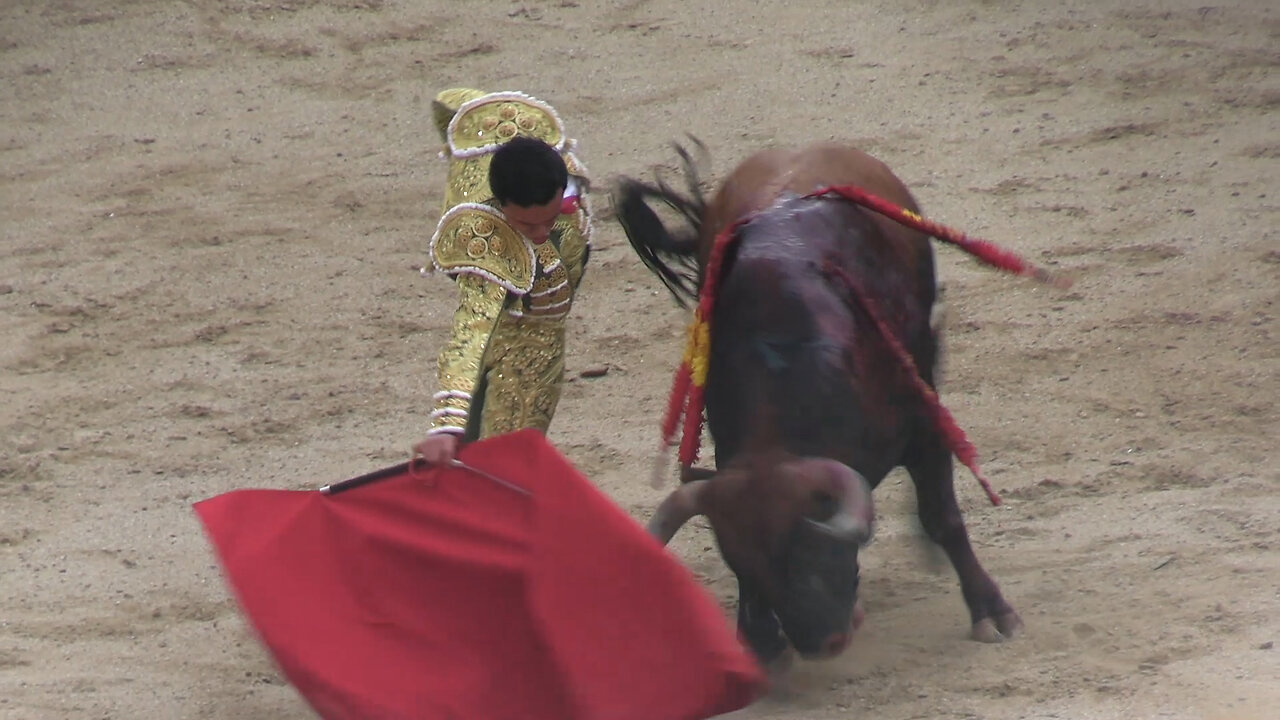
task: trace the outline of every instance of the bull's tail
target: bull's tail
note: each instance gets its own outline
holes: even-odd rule
[[[706,203],[699,181],[696,163],[687,150],[676,144],[687,189],[684,193],[675,190],[661,176],[652,184],[624,177],[618,183],[612,196],[616,216],[633,248],[642,261],[664,284],[683,308],[697,299],[700,283],[698,244]],[[683,226],[669,230],[652,205],[652,200],[675,212]],[[707,152],[701,142],[691,137],[704,159]]]

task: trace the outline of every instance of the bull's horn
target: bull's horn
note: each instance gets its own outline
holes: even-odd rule
[[[837,463],[833,471],[840,486],[840,494],[838,508],[831,518],[825,521],[809,520],[817,529],[826,534],[842,539],[864,544],[871,539],[874,514],[871,486],[863,476],[845,465]]]
[[[702,497],[710,481],[706,480],[695,480],[684,484],[669,494],[667,498],[658,506],[648,524],[648,531],[665,546],[681,527],[692,517],[702,513]]]

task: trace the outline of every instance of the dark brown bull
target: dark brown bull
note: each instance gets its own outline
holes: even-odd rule
[[[850,146],[826,144],[795,150],[768,150],[749,157],[726,180],[709,204],[702,199],[690,157],[681,150],[690,189],[687,193],[624,178],[614,195],[618,217],[636,251],[682,304],[696,297],[714,238],[739,221],[733,246],[724,258],[713,314],[705,402],[717,472],[695,471],[658,507],[649,527],[664,544],[695,514],[707,516],[722,554],[739,581],[738,627],[762,661],[773,661],[790,645],[806,657],[830,657],[846,647],[855,613],[859,547],[869,539],[873,517],[871,491],[894,467],[905,466],[915,484],[920,522],[930,538],[945,550],[959,577],[976,640],[996,641],[1013,634],[1022,622],[974,555],[954,492],[952,456],[901,360],[891,353],[884,334],[889,331],[904,345],[923,379],[932,387],[939,339],[929,320],[937,291],[930,238],[836,196],[803,197],[826,186],[854,185],[918,213],[912,194],[883,163]],[[650,203],[666,204],[682,214],[690,227],[676,233],[663,224]],[[879,328],[854,296],[851,280],[874,299],[885,327]]]

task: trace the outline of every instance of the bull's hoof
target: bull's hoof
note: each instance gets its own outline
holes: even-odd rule
[[[1011,610],[995,618],[984,618],[975,623],[972,628],[971,638],[980,642],[989,643],[999,643],[1012,638],[1023,628],[1023,622],[1015,611]]]

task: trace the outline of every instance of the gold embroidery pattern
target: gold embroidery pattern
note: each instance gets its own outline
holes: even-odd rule
[[[466,398],[475,392],[479,383],[484,358],[507,296],[507,291],[498,285],[476,276],[464,275],[457,278],[460,301],[454,316],[450,340],[440,353],[438,365],[438,397],[432,410],[440,411],[451,409],[462,414],[438,414],[431,422],[432,429],[447,428],[465,429],[471,404]]]
[[[452,121],[452,132],[449,138],[452,146],[460,152],[483,147],[509,139],[517,134],[522,134],[537,138],[557,148],[564,139],[563,129],[553,114],[529,101],[516,97],[505,97],[496,93],[492,100],[474,105]]]
[[[585,271],[586,251],[589,242],[588,229],[585,210],[581,209],[571,217],[562,217],[552,229],[560,233],[559,255],[567,273],[570,284],[575,292]]]
[[[573,290],[569,282],[569,276],[564,264],[557,255],[555,267],[548,271],[542,265],[529,295],[527,313],[532,316],[564,315],[569,313]]]
[[[551,271],[542,273],[535,281],[529,296],[536,298],[548,295],[550,291],[569,290],[568,274],[562,262]]]
[[[484,275],[516,291],[527,291],[532,284],[536,268],[535,261],[520,235],[503,221],[497,213],[477,206],[457,206],[443,217],[431,242],[432,260],[437,268],[449,274],[468,272]]]
[[[550,424],[560,397],[564,368],[564,323],[503,317],[494,333],[492,346],[504,348],[501,359],[487,372],[488,386],[485,393],[483,416],[480,423],[480,437],[488,437],[525,428],[535,428],[546,431]]]
[[[488,175],[492,154],[481,155],[481,156],[451,161],[446,186],[443,210],[445,211],[459,204],[468,202],[483,203],[492,197],[488,182]]]
[[[561,258],[554,245],[548,241],[534,246],[534,250],[539,266],[544,268],[553,266],[559,262]]]

